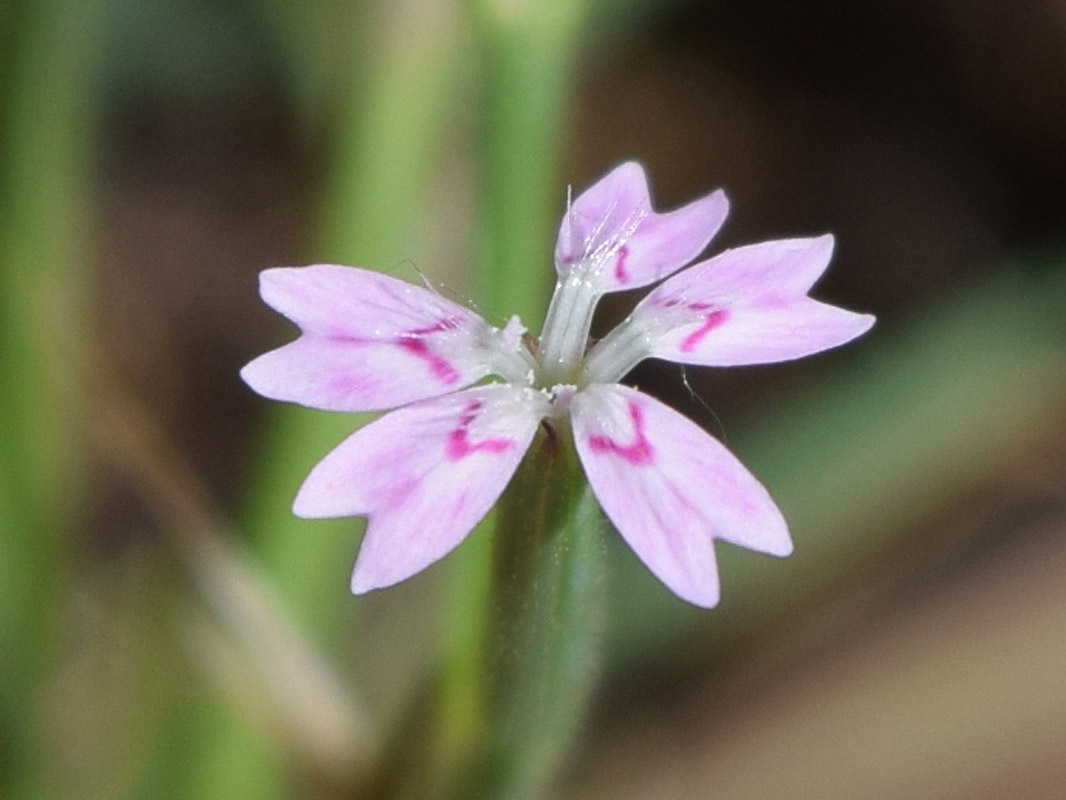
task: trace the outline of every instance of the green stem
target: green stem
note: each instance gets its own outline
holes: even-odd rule
[[[572,443],[554,429],[539,435],[496,507],[491,542],[485,639],[471,655],[473,684],[479,688],[474,705],[465,709],[452,705],[438,707],[435,748],[425,768],[439,776],[408,783],[404,796],[520,800],[538,797],[549,784],[580,726],[600,663],[606,615],[604,524],[598,506],[584,479]],[[460,727],[450,715],[458,712],[469,727]],[[457,732],[465,736],[457,742],[443,736]]]
[[[584,4],[570,0],[502,2],[495,0],[470,0],[468,6],[473,19],[481,68],[477,216],[477,255],[470,282],[471,290],[488,317],[498,322],[516,313],[535,331],[545,308],[553,278],[551,263],[553,231],[564,202],[557,169],[565,103]],[[490,591],[494,520],[490,518],[477,528],[450,561],[442,679],[439,692],[437,745],[447,773],[484,735],[480,725],[492,703],[486,693],[484,652],[488,627],[494,616]]]
[[[598,668],[605,620],[605,594],[603,524],[599,508],[585,481],[571,443],[552,435],[541,435],[499,503],[495,535],[491,603],[492,617],[485,663],[487,698],[484,752],[477,767],[479,791],[471,796],[509,798],[535,797],[552,776],[580,725]]]

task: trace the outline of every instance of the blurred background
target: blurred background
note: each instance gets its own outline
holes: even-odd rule
[[[241,365],[294,335],[257,297],[256,273],[270,266],[328,261],[362,265],[434,284],[498,321],[517,310],[535,331],[550,291],[553,233],[567,196],[626,158],[644,163],[660,210],[724,187],[733,213],[712,248],[833,231],[838,250],[817,297],[879,317],[875,330],[851,346],[796,363],[718,371],[645,363],[630,380],[702,422],[764,481],[792,524],[796,554],[782,561],[721,546],[723,604],[707,613],[676,600],[611,536],[609,639],[591,716],[554,789],[559,798],[1061,798],[1066,782],[1066,6],[1059,0],[890,0],[872,5],[815,0],[546,0],[363,0],[0,0],[0,798],[335,798],[376,796],[364,780],[447,655],[462,651],[463,624],[448,560],[396,588],[353,599],[346,587],[362,523],[296,521],[288,508],[303,476],[357,421],[264,402],[238,380]],[[606,329],[636,301],[623,295],[603,304],[596,326]]]

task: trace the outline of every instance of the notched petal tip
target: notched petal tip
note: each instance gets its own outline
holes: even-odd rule
[[[702,252],[719,229],[728,213],[728,200],[720,189],[678,208],[661,213],[654,210],[644,169],[638,162],[625,162],[614,169],[582,193],[567,210],[561,223],[555,253],[557,270],[561,276],[575,270],[600,293],[638,288],[661,279],[683,267]]]
[[[350,580],[350,590],[353,595],[361,595],[377,589],[386,588],[387,586],[394,585],[394,582],[383,582],[379,580],[375,580],[370,576],[367,575],[365,569],[360,569],[360,562],[357,560],[352,572]]]
[[[718,578],[714,541],[721,540],[760,552],[787,556],[792,547],[785,520],[765,488],[727,449],[689,419],[651,397],[621,385],[596,384],[577,392],[571,404],[575,443],[589,483],[609,519],[643,563],[680,598],[703,607],[713,607],[718,601]]]
[[[303,288],[329,274],[342,275],[348,272],[363,272],[361,268],[327,264],[311,264],[313,265],[272,267],[260,271],[258,278],[258,288],[261,299],[273,309],[288,316],[287,309],[294,293],[302,292]]]
[[[472,384],[492,371],[499,346],[488,323],[473,312],[429,290],[383,274],[359,268],[320,264],[306,267],[273,268],[260,273],[261,292],[265,302],[300,327],[300,337],[259,357],[242,371],[245,381],[255,390],[266,397],[330,411],[361,411],[380,410],[451,392]],[[505,330],[512,350],[517,349],[521,327],[517,322]]]
[[[242,367],[239,371],[239,376],[244,383],[255,392],[262,395],[264,393],[256,386],[260,381],[259,367],[257,363],[261,357],[257,357]]]
[[[711,610],[717,607],[720,602],[720,586],[716,583],[713,591],[708,591],[704,593],[696,593],[686,596],[674,593],[683,600],[693,605],[707,610]]]
[[[318,496],[317,487],[306,480],[299,490],[291,505],[292,514],[303,519],[325,519],[346,516],[345,512],[337,510],[332,502],[324,504],[322,497]]]
[[[494,505],[527,450],[542,417],[549,411],[541,393],[498,382],[410,405],[387,414],[352,434],[314,467],[295,498],[292,511],[299,516],[311,518],[365,515],[369,518],[352,577],[353,591],[361,592],[398,583],[424,569],[454,549]]]
[[[874,318],[813,299],[807,295],[829,265],[836,242],[833,234],[814,237],[776,240],[734,248],[696,264],[665,281],[638,304],[630,317],[651,334],[650,355],[678,362],[711,366],[737,366],[793,360],[844,344],[869,330]]]
[[[875,325],[877,320],[876,315],[853,312],[850,313],[854,313],[857,318],[856,327],[857,332],[855,336],[859,336],[869,331]]]
[[[786,558],[794,553],[794,544],[786,521],[781,513],[775,506],[778,518],[775,525],[773,522],[768,523],[755,540],[732,540],[728,537],[722,537],[724,541],[764,554],[780,558]]]
[[[260,295],[265,301],[269,294],[279,282],[284,281],[287,274],[299,269],[299,267],[272,267],[259,271],[257,283]]]
[[[288,344],[257,357],[240,369],[239,375],[243,382],[254,392],[267,399],[285,402],[299,402],[292,395],[289,376],[286,366],[287,359],[285,354]]]
[[[623,187],[637,195],[643,194],[646,198],[649,194],[646,169],[641,162],[634,160],[628,160],[619,164],[606,173],[598,180],[583,192],[581,196],[592,195],[595,191],[609,187],[616,192]]]
[[[699,209],[704,217],[704,224],[715,226],[715,233],[728,216],[731,204],[724,190],[720,188],[668,213],[673,214],[690,209]]]
[[[801,250],[807,250],[804,260],[806,264],[805,270],[809,283],[806,288],[807,292],[814,286],[827,270],[835,250],[835,237],[831,232],[804,240],[795,240],[801,244]]]

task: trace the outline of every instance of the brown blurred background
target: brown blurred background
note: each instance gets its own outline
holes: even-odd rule
[[[577,798],[1055,798],[1066,796],[1066,330],[1059,300],[1066,296],[1066,4],[1056,0],[1005,3],[953,0],[676,2],[626,4],[624,12],[591,19],[566,120],[559,202],[624,158],[644,162],[661,209],[722,186],[733,210],[714,247],[830,231],[838,238],[833,266],[816,291],[822,300],[878,315],[878,327],[854,348],[798,363],[737,370],[690,370],[683,381],[673,365],[645,364],[632,379],[691,414],[738,451],[781,501],[796,533],[797,565],[723,559],[724,608],[697,614],[653,587],[625,552],[613,591],[652,599],[633,610],[622,597],[592,722],[568,766],[560,795]],[[227,516],[236,516],[268,410],[238,379],[239,366],[289,335],[255,295],[255,275],[264,267],[321,260],[314,246],[336,123],[290,85],[272,35],[252,3],[175,1],[115,4],[122,21],[108,56],[92,241],[93,322],[104,372],[151,416]],[[95,455],[77,560],[87,594],[131,555],[157,552],[161,523],[136,476]],[[473,109],[458,114],[456,146],[439,176],[454,194],[432,224],[442,263],[414,265],[461,292],[471,236],[459,216],[472,208],[472,149],[461,137]],[[827,444],[815,463],[783,462],[808,442]],[[634,301],[624,296],[604,305],[599,325],[605,327]],[[762,586],[774,599],[755,612],[743,606]],[[60,727],[55,740],[70,743],[94,728]],[[792,419],[823,419],[797,434]],[[664,624],[640,629],[641,611]],[[397,251],[389,270],[416,256]],[[46,691],[62,706],[63,684]],[[341,578],[337,602],[350,602]]]

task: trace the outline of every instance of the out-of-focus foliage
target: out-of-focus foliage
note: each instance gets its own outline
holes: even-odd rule
[[[663,590],[609,533],[610,623],[599,702],[586,733],[570,753],[560,797],[763,796],[1055,797],[1064,781],[1061,587],[1066,526],[1066,257],[1066,105],[1062,10],[1050,0],[1001,7],[897,1],[878,8],[827,3],[455,0],[282,3],[276,0],[7,0],[0,10],[0,796],[15,798],[384,798],[399,786],[431,785],[466,753],[486,681],[475,660],[487,603],[488,526],[439,567],[398,587],[355,599],[346,590],[361,523],[296,521],[288,504],[308,468],[362,419],[262,404],[238,383],[245,360],[291,335],[258,305],[254,275],[267,266],[315,261],[352,262],[427,281],[501,319],[516,311],[534,327],[550,288],[554,228],[567,194],[624,157],[644,160],[664,208],[723,183],[735,209],[721,245],[832,229],[840,246],[821,296],[880,316],[879,324],[861,345],[797,365],[726,371],[643,367],[633,379],[703,421],[765,481],[790,520],[798,549],[785,561],[722,549],[723,605],[711,613],[687,607]],[[427,771],[412,781],[397,751]],[[607,304],[603,316],[624,314],[626,298]]]

